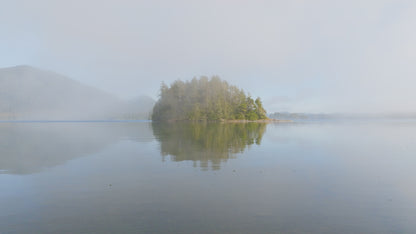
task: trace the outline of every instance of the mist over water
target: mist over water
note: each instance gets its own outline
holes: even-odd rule
[[[199,124],[161,125],[154,123],[0,123],[1,146],[0,151],[0,182],[2,189],[0,196],[0,230],[5,233],[108,232],[182,233],[208,232],[233,233],[293,233],[297,232],[328,233],[413,233],[416,229],[413,221],[416,217],[416,193],[414,180],[415,152],[416,121],[391,121],[387,122],[331,122],[268,124]]]
[[[416,78],[416,2],[410,0],[322,1],[277,1],[212,0],[139,1],[135,0],[99,1],[12,0],[0,3],[0,233],[416,233],[416,105]],[[203,81],[193,90],[184,87],[195,77],[215,77],[234,87],[213,85],[211,92]],[[285,123],[214,123],[209,120],[265,119],[266,109],[270,118],[295,120]],[[157,120],[205,120],[209,122],[169,123],[149,122],[153,112],[168,114]],[[238,95],[228,95],[217,87]],[[165,93],[175,83],[174,91]]]

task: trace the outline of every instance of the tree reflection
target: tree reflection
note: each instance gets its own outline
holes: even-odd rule
[[[255,144],[260,145],[262,137],[266,129],[266,123],[175,123],[158,123],[156,122],[152,124],[154,134],[160,143],[161,151],[164,160],[169,155],[172,161],[178,161],[193,160],[195,168],[198,164],[204,170],[209,170],[210,166],[212,170],[219,170],[221,162],[225,162],[230,158],[235,157],[235,154],[242,153],[249,146]]]

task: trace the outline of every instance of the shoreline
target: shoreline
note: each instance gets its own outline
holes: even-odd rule
[[[259,120],[221,120],[218,122],[231,123],[272,123],[289,122],[293,122],[292,120],[288,120],[270,119],[263,119]]]
[[[205,123],[203,122],[210,123],[286,123],[293,122],[293,120],[286,120],[274,119],[270,119],[250,120],[228,120],[223,119],[219,120],[178,120],[158,121],[151,121],[153,122],[157,122],[176,123],[180,122],[197,123]]]
[[[0,123],[84,123],[113,122],[143,122],[166,123],[181,123],[179,122],[188,123],[284,123],[293,122],[293,120],[268,119],[254,120],[223,120],[225,119],[217,120],[173,120],[163,121],[141,120],[124,120],[122,119],[96,120],[46,120],[48,119],[42,120],[35,119],[33,120],[28,119],[16,120],[4,120],[0,119]]]

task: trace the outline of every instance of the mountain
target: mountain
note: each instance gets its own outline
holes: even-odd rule
[[[86,85],[54,72],[43,70],[28,66],[16,66],[14,67],[4,68],[0,69],[0,119],[5,120],[41,119],[44,120],[80,120],[103,119],[116,119],[123,118],[127,113],[131,114],[145,112],[149,112],[150,109],[146,110],[141,108],[139,104],[134,105],[102,90]]]

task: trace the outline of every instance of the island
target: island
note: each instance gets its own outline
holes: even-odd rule
[[[259,97],[254,99],[243,90],[222,80],[217,76],[210,77],[203,76],[199,78],[194,78],[190,81],[185,81],[178,80],[174,82],[169,86],[164,83],[161,84],[160,91],[160,96],[153,109],[152,120],[164,122],[185,121],[225,121],[234,122],[255,121],[262,122],[273,121],[267,117],[266,112]]]

